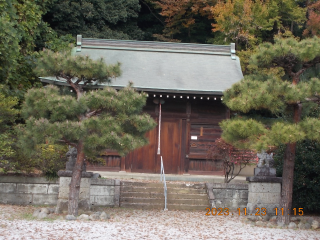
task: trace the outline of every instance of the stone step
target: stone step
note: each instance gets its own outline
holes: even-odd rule
[[[141,192],[139,193],[147,192],[162,193],[164,190],[163,186],[161,187],[146,187],[140,186],[142,187],[132,186],[121,186],[121,192]],[[167,188],[167,192],[169,193],[184,194],[206,194],[206,189],[202,189],[184,188]]]
[[[156,198],[145,198],[121,197],[120,199],[120,203],[133,203],[137,204],[141,203],[154,204],[160,204],[164,203],[164,199]],[[177,204],[196,205],[209,205],[209,203],[208,199],[176,199],[168,198],[167,200],[167,204]]]
[[[160,187],[163,188],[164,186],[164,184],[160,182],[158,183],[137,182],[128,182],[122,181],[121,184],[121,186],[126,186],[145,187],[149,187],[156,188]],[[179,184],[173,183],[167,183],[167,188],[178,188],[197,189],[206,189],[206,188],[205,184],[197,184],[199,183],[193,184],[185,184],[177,183]]]
[[[149,192],[142,192],[144,193],[136,192],[123,192],[121,193],[121,197],[127,197],[146,198],[159,198],[164,199],[164,194],[163,189],[161,193]],[[168,200],[169,199],[201,199],[208,200],[208,198],[207,194],[185,194],[167,193]]]
[[[208,203],[208,205],[194,205],[176,204],[167,204],[167,209],[170,210],[177,210],[202,211],[203,211],[205,215],[205,211],[206,213],[206,208],[210,207]],[[141,209],[147,209],[149,210],[154,209],[163,210],[164,208],[164,203],[162,204],[151,204],[133,203],[129,203],[123,202],[125,203],[120,203],[120,207],[128,208]]]

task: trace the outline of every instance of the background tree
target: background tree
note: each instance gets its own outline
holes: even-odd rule
[[[259,46],[256,54],[251,57],[251,63],[255,68],[256,74],[245,76],[242,81],[233,85],[231,89],[226,90],[224,94],[224,101],[230,109],[242,113],[250,113],[250,110],[263,111],[268,113],[270,118],[249,116],[238,117],[230,120],[223,121],[221,124],[223,131],[222,138],[228,142],[239,146],[253,148],[259,150],[266,150],[271,146],[286,144],[283,167],[283,174],[282,189],[280,207],[284,209],[284,215],[278,215],[278,224],[289,224],[289,215],[292,204],[292,192],[294,169],[296,143],[305,139],[320,141],[319,129],[320,127],[320,119],[313,117],[305,117],[302,113],[302,108],[306,113],[314,103],[309,100],[313,97],[319,97],[320,85],[320,80],[317,78],[308,78],[308,70],[316,66],[320,61],[320,48],[319,50],[320,38],[316,38],[302,40],[300,42],[293,38],[281,39],[279,38],[275,39],[275,44],[265,43]]]
[[[144,40],[151,41],[155,40],[154,34],[155,35],[161,34],[165,26],[164,18],[160,15],[160,11],[156,4],[153,0],[139,0],[141,7],[137,21],[137,23],[139,27],[144,33]]]
[[[293,22],[301,25],[305,20],[305,9],[300,7],[294,0],[270,0],[266,1],[238,0],[228,0],[227,2],[220,1],[210,9],[216,22],[212,24],[214,32],[220,32],[224,37],[226,42],[232,41],[237,43],[237,50],[246,49],[255,46],[263,41],[273,41],[272,37],[280,31],[289,28],[293,32]]]
[[[255,152],[245,149],[238,149],[232,145],[224,141],[224,140],[220,138],[215,141],[213,145],[208,148],[207,155],[207,159],[218,160],[223,160],[224,173],[225,177],[224,182],[228,183],[238,176],[242,170],[248,165],[254,163],[257,157]],[[235,170],[235,166],[239,166],[239,170]]]
[[[58,38],[57,34],[43,21],[42,17],[54,0],[38,0],[34,1],[30,0],[15,0],[11,1],[7,0],[0,3],[0,83],[9,86],[6,89],[10,94],[22,99],[25,91],[33,86],[38,85],[39,81],[34,74],[32,70],[34,68],[38,50],[47,47],[51,49],[57,50],[67,46],[72,41],[69,36],[62,39]]]
[[[317,1],[309,6],[308,7],[308,19],[306,23],[306,28],[303,32],[303,35],[306,36],[320,36],[320,1]]]
[[[192,42],[205,43],[213,37],[210,28],[212,21],[210,11],[210,6],[214,5],[216,1],[212,0],[205,0],[201,1],[193,0],[178,0],[174,1],[168,0],[160,0],[158,1],[154,1],[157,7],[161,9],[160,15],[165,18],[165,27],[162,34],[155,35],[159,41],[163,41]]]
[[[298,208],[303,206],[304,211],[313,214],[320,212],[320,205],[319,201],[320,195],[320,167],[319,163],[320,159],[320,144],[316,141],[305,140],[297,143],[296,153],[296,157],[294,169],[293,190],[293,195],[292,208]],[[275,163],[277,170],[277,175],[281,177],[283,170],[283,162],[285,150],[285,145],[281,145],[275,152]]]
[[[68,211],[70,215],[78,216],[78,204],[82,165],[86,156],[91,157],[96,155],[103,149],[107,148],[117,150],[120,154],[124,154],[147,143],[144,133],[155,127],[155,123],[149,115],[141,113],[146,100],[146,94],[135,92],[131,85],[119,91],[109,87],[99,90],[84,90],[86,87],[102,83],[110,82],[112,78],[120,75],[120,64],[112,65],[106,65],[103,59],[93,60],[86,56],[77,55],[72,57],[69,52],[55,53],[46,49],[42,53],[35,70],[38,76],[56,76],[59,80],[64,80],[75,92],[77,96],[63,95],[57,87],[50,85],[40,89],[31,89],[27,92],[23,106],[22,113],[26,120],[26,126],[19,126],[21,144],[24,149],[33,149],[39,144],[47,143],[51,144],[61,142],[76,148],[78,154],[71,178]]]
[[[87,0],[83,1],[61,0],[57,0],[54,5],[51,6],[48,12],[44,17],[44,21],[50,24],[51,27],[61,35],[71,34],[74,36],[81,34],[87,38],[118,39],[143,39],[143,33],[137,25],[137,19],[140,8],[139,0],[114,0],[110,1],[100,0]]]
[[[12,126],[17,117],[19,111],[15,108],[18,104],[18,100],[16,97],[6,96],[2,91],[4,86],[0,85],[0,172],[5,172],[12,167],[9,160],[15,153],[13,146],[14,142],[12,131]]]

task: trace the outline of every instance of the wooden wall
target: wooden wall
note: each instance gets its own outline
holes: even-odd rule
[[[226,107],[221,102],[220,98],[207,100],[207,96],[200,99],[199,95],[195,100],[190,96],[189,100],[184,95],[182,99],[178,94],[174,99],[172,93],[168,99],[166,94],[162,98],[165,102],[161,106],[162,112],[161,135],[160,148],[164,163],[166,173],[170,173],[181,174],[185,173],[198,174],[223,174],[222,162],[218,161],[212,161],[207,158],[207,149],[221,134],[221,130],[219,126],[219,122],[227,117]],[[157,154],[158,144],[158,126],[145,135],[149,140],[149,145],[145,146],[130,153],[124,158],[113,156],[106,157],[106,166],[95,166],[96,169],[107,170],[111,168],[134,172],[156,173],[160,172],[160,155]],[[155,98],[150,92],[144,112],[150,114],[158,123],[159,117],[159,105],[154,103]]]

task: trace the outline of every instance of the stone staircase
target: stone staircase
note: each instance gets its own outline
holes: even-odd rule
[[[164,209],[164,190],[163,183],[137,182],[122,181],[120,191],[120,207],[134,208],[139,209]],[[193,184],[171,183],[167,183],[167,206],[168,210],[201,210],[205,211],[206,207],[210,207],[205,184],[198,184],[200,183]]]

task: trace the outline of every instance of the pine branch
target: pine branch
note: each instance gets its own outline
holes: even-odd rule
[[[86,114],[86,117],[89,118],[93,116],[95,116],[103,111],[101,110],[103,109],[97,109],[99,110],[95,110]]]
[[[61,141],[68,144],[69,145],[75,147],[77,147],[77,144],[73,143],[69,141],[68,141],[64,136],[62,140],[59,141]]]

